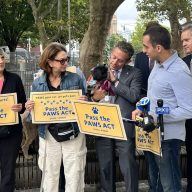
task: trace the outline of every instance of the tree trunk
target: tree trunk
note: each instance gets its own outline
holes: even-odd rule
[[[36,21],[36,25],[38,29],[40,38],[42,44],[43,50],[49,42],[49,40],[47,36],[46,30],[45,29],[43,20],[41,18],[37,18]]]
[[[177,50],[179,55],[181,56],[183,55],[183,51],[180,39],[180,26],[178,16],[178,8],[173,6],[174,2],[170,1],[172,2],[169,1],[169,5],[167,6],[169,6],[168,15],[171,29],[172,41],[172,48],[175,50]],[[177,5],[176,3],[175,5]]]
[[[36,25],[39,33],[41,44],[42,42],[42,46],[44,49],[46,45],[53,41],[53,39],[57,39],[54,37],[49,39],[47,34],[46,31],[44,23],[44,19],[47,14],[52,11],[53,7],[56,5],[56,1],[54,0],[49,2],[49,6],[50,8],[51,9],[42,11],[43,8],[40,6],[42,6],[42,2],[40,0],[39,6],[38,4],[39,7],[36,6],[35,1],[36,0],[27,0],[30,5],[32,9],[33,14],[35,22]],[[57,36],[57,35],[58,34],[54,35]]]
[[[28,2],[30,5],[32,9],[33,14],[35,22],[36,25],[39,33],[40,38],[43,48],[45,47],[48,42],[48,39],[44,25],[43,18],[40,14],[39,11],[39,9],[37,8],[34,0],[28,0]]]
[[[105,43],[109,30],[112,17],[114,13],[118,7],[124,0],[90,0],[90,13],[89,26],[87,31],[85,34],[83,39],[81,43],[80,52],[80,66],[86,77],[90,74],[90,69],[94,67],[96,64],[101,63],[102,59],[103,50],[105,45]]]

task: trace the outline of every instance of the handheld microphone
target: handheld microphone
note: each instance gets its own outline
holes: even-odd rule
[[[143,114],[143,120],[142,124],[143,130],[149,133],[150,132],[154,130],[155,128],[154,120],[152,116],[148,114],[148,112],[150,109],[150,101],[148,97],[146,97],[142,98],[136,105],[136,108],[143,112],[144,116]]]
[[[165,114],[164,111],[167,112],[167,110],[170,111],[168,109],[164,110],[163,105],[163,100],[162,99],[158,99],[157,101],[157,105],[158,107],[156,109],[156,114],[158,114],[158,124],[160,128],[161,133],[161,137],[163,141],[164,139],[164,125],[163,118],[163,114]]]
[[[148,112],[150,109],[150,101],[148,97],[143,97],[141,100],[136,103],[136,108],[143,112]]]

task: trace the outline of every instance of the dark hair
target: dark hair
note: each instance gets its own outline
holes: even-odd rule
[[[48,60],[52,60],[55,59],[56,55],[61,51],[63,51],[67,53],[67,51],[65,47],[61,44],[57,42],[53,42],[51,43],[45,48],[41,57],[39,63],[40,68],[46,72],[46,73],[50,74],[52,69],[51,68],[48,63]]]
[[[158,26],[162,26],[156,21],[151,21],[149,22],[148,22],[146,26],[146,30],[147,30],[152,27]]]
[[[105,64],[100,64],[102,65],[98,65],[91,70],[92,75],[94,80],[101,81],[107,79],[108,71],[108,66]]]
[[[129,55],[129,60],[130,60],[134,53],[134,49],[132,45],[131,44],[131,43],[125,41],[121,41],[117,43],[114,48],[118,48],[124,52],[127,53],[128,57]]]
[[[151,27],[143,33],[143,37],[144,36],[148,35],[150,37],[150,41],[153,47],[154,47],[159,44],[160,45],[164,47],[164,49],[170,49],[171,43],[171,37],[169,31],[165,28],[161,26],[153,26],[155,27]]]

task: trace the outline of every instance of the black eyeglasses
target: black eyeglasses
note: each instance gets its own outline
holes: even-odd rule
[[[56,59],[52,59],[55,61],[60,62],[61,65],[64,65],[66,63],[64,62],[69,62],[70,61],[70,57],[69,56],[65,59],[61,59],[61,60]]]

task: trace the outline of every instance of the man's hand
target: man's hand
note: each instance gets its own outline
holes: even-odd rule
[[[97,85],[94,87],[92,99],[94,101],[99,101],[103,99],[107,94],[108,93],[99,86]]]
[[[112,70],[110,69],[108,69],[108,80],[111,82],[115,82],[117,78],[115,76]]]
[[[143,112],[137,109],[133,111],[132,114],[132,120],[136,120],[136,116],[140,116],[144,113]]]

